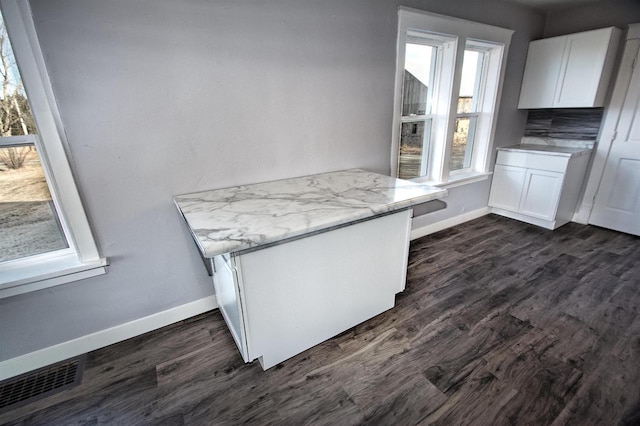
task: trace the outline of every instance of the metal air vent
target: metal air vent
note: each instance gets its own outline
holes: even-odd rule
[[[0,414],[16,408],[36,401],[79,385],[82,381],[82,376],[84,365],[85,355],[67,360],[15,377],[0,382]]]

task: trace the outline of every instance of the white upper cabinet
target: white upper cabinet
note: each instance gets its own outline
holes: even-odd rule
[[[518,108],[548,108],[552,106],[554,97],[562,66],[564,49],[566,37],[555,37],[531,42],[529,48]]]
[[[599,107],[603,107],[620,39],[621,31],[614,27],[600,29],[533,41],[530,43],[518,108],[522,109]]]

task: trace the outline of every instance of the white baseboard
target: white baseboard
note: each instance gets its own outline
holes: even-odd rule
[[[492,210],[488,207],[484,207],[479,209],[464,213],[438,222],[417,228],[411,231],[411,240],[412,240],[437,232],[463,223],[489,214]]]
[[[119,325],[71,340],[0,362],[0,381],[9,378],[76,356],[143,334],[202,313],[207,312],[218,307],[215,296],[209,296],[198,300]]]

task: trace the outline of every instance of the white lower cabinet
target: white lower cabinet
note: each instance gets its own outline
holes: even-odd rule
[[[582,155],[577,157],[552,155],[528,152],[499,151],[494,173],[489,200],[489,205],[494,213],[554,230],[572,220],[580,193],[588,162],[589,155]]]
[[[263,368],[267,369],[393,307],[396,294],[404,290],[406,275],[411,222],[411,210],[405,210],[287,242],[253,250],[230,254],[228,264],[222,255],[213,257],[215,291],[221,311],[245,362],[258,359]]]

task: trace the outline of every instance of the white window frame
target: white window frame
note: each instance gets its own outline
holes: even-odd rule
[[[29,3],[25,0],[0,0],[0,5],[16,60],[38,130],[38,137],[33,139],[36,146],[58,216],[70,248],[3,262],[0,263],[0,298],[8,297],[102,274],[106,272],[107,259],[100,256],[75,183],[65,149],[67,145],[66,139],[35,29]]]
[[[476,141],[476,130],[478,127],[484,99],[488,71],[489,57],[489,48],[474,42],[468,40],[465,46],[465,50],[472,50],[481,52],[482,56],[482,64],[476,72],[476,80],[474,88],[472,112],[466,113],[461,113],[456,111],[456,119],[469,118],[470,120],[475,119],[475,126],[473,126],[473,131],[469,130],[467,141],[467,150],[470,143],[472,147],[469,159],[469,167],[465,167],[455,170],[450,170],[450,176],[454,177],[455,175],[472,173],[475,165],[479,150],[475,149]],[[467,162],[468,151],[465,149],[465,159],[462,164]]]
[[[403,75],[400,87],[400,122],[396,134],[398,148],[400,144],[401,125],[407,122],[429,121],[429,145],[423,147],[420,171],[421,176],[427,173],[429,177],[436,170],[431,166],[434,158],[439,158],[443,156],[442,146],[433,142],[446,136],[447,114],[442,112],[448,110],[449,101],[448,96],[450,92],[452,80],[448,74],[440,72],[444,63],[453,61],[454,48],[457,42],[457,37],[439,35],[430,33],[426,34],[422,32],[408,29],[405,38],[402,49],[402,64],[399,72]],[[431,103],[428,114],[420,116],[402,116],[402,101],[404,80],[405,50],[407,42],[417,43],[422,39],[423,44],[437,48],[435,65],[433,81],[434,85],[429,101]],[[399,150],[396,150],[395,164],[397,165],[399,160]]]
[[[486,179],[490,176],[489,166],[499,107],[509,45],[514,31],[507,29],[404,7],[399,7],[396,72],[391,154],[391,169],[393,177],[398,175],[398,168],[404,68],[406,42],[417,34],[424,33],[426,38],[440,36],[449,41],[443,43],[443,60],[439,78],[437,105],[435,113],[437,124],[432,131],[427,175],[411,180],[443,187],[460,185]],[[471,163],[471,168],[450,172],[450,159],[454,133],[464,54],[466,45],[484,46],[488,49],[485,57],[486,75],[494,77],[483,81],[477,124]]]

